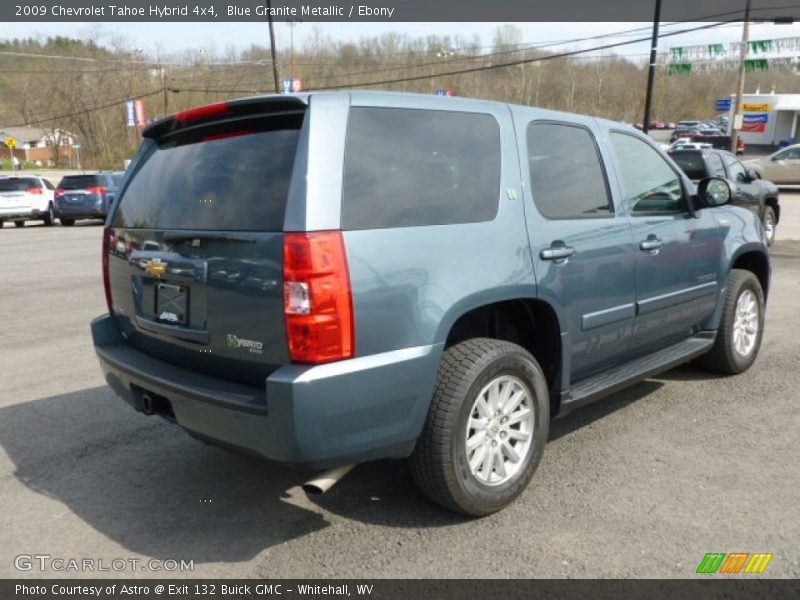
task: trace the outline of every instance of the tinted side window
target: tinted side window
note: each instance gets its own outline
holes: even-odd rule
[[[45,186],[48,190],[55,190],[55,186],[49,180],[45,179],[42,180]]]
[[[575,218],[613,215],[613,209],[610,202],[603,168],[598,151],[591,133],[583,127],[556,123],[534,122],[527,127],[527,150],[533,200],[542,215],[551,219]]]
[[[356,108],[350,112],[346,142],[343,195],[342,222],[344,229],[366,229],[491,221],[496,215],[499,202],[501,163],[499,125],[494,117],[484,114],[388,108]]]
[[[611,139],[616,155],[625,194],[633,215],[680,212],[687,210],[687,205],[683,192],[679,176],[657,151],[647,143],[631,135],[616,132],[612,132]]]
[[[790,148],[775,154],[772,158],[773,161],[788,160],[796,160],[800,159],[800,148]]]
[[[725,162],[728,168],[730,180],[731,179],[737,182],[748,182],[748,178],[746,174],[746,170],[742,163],[740,162],[732,156],[726,156]]]
[[[716,176],[725,178],[726,175],[722,160],[720,156],[716,154],[710,154],[708,157],[708,163],[710,171],[710,176]]]

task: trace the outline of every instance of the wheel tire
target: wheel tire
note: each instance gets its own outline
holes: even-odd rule
[[[73,226],[75,222],[75,220],[70,218],[59,218],[60,222],[62,226]]]
[[[767,245],[771,246],[775,240],[776,232],[776,216],[773,207],[769,206],[765,207],[762,221],[764,226]]]
[[[441,506],[469,516],[484,516],[500,510],[514,500],[527,486],[541,459],[549,430],[549,398],[546,380],[540,367],[532,355],[520,346],[504,341],[485,338],[475,338],[455,345],[445,351],[439,369],[436,386],[424,429],[409,460],[412,475],[422,493]],[[471,472],[467,450],[468,425],[474,412],[482,420],[478,406],[479,398],[489,397],[482,393],[489,385],[499,381],[511,382],[512,397],[521,389],[528,395],[524,400],[533,412],[532,423],[523,417],[516,435],[527,426],[533,436],[527,443],[511,436],[515,416],[505,426],[498,423],[489,430],[496,417],[483,429],[469,429],[488,441],[480,443],[475,452],[497,452],[501,461],[511,458],[500,451],[489,449],[489,445],[505,447],[513,442],[515,450],[521,448],[524,453],[515,464],[508,463],[512,470],[505,481],[496,471],[496,463],[492,460],[488,475],[489,479],[496,477],[503,481],[488,484]],[[485,460],[481,460],[477,465],[479,471]]]
[[[756,359],[761,343],[764,325],[764,294],[759,281],[754,274],[749,271],[733,269],[728,279],[720,326],[713,348],[699,361],[707,368],[729,375],[741,373],[748,369]],[[750,294],[754,304],[753,308],[758,314],[739,323],[748,322],[752,327],[754,321],[757,325],[757,329],[753,335],[752,343],[737,347],[737,342],[744,333],[737,325],[737,319],[742,319],[743,307],[747,302],[743,298]],[[741,350],[747,350],[743,354]]]
[[[48,213],[44,216],[43,221],[46,226],[50,226],[54,225],[55,219],[55,212],[51,203],[48,207]]]
[[[21,221],[17,220],[19,221],[14,221],[16,227],[21,228],[25,226],[25,221]]]

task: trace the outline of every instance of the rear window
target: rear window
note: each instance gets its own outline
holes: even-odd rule
[[[691,180],[706,178],[706,165],[700,152],[675,152],[670,154],[671,157]]]
[[[434,225],[488,221],[496,216],[499,200],[501,162],[499,126],[495,118],[487,114],[391,108],[357,108],[351,110],[348,126],[345,158],[342,221],[344,229],[364,229]]]
[[[114,220],[114,227],[138,228],[241,231],[245,230],[282,231],[289,186],[299,138],[302,118],[277,120],[273,118],[254,126],[257,132],[241,134],[237,131],[230,135],[218,132],[204,138],[200,132],[191,139],[175,140],[161,144],[134,173],[123,193]]]
[[[95,186],[102,185],[102,181],[100,181],[99,177],[94,175],[83,175],[81,176],[70,176],[64,177],[59,185],[60,188],[66,190],[83,190]]]
[[[37,179],[29,178],[0,178],[0,192],[20,191],[24,191],[31,187],[42,187]]]

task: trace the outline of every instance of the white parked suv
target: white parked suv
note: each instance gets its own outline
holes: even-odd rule
[[[53,206],[55,187],[49,180],[37,175],[27,175],[23,176],[6,176],[0,177],[0,228],[4,225],[5,221],[13,221],[17,227],[23,227],[26,220],[40,220],[49,226],[54,224],[56,218]]]

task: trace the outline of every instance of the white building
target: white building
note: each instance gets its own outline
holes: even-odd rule
[[[788,140],[800,141],[800,94],[744,94],[742,98],[742,105],[743,123],[741,133],[742,138],[746,144],[778,146],[781,141]],[[733,108],[735,104],[735,96],[732,96],[730,118],[733,122]]]

